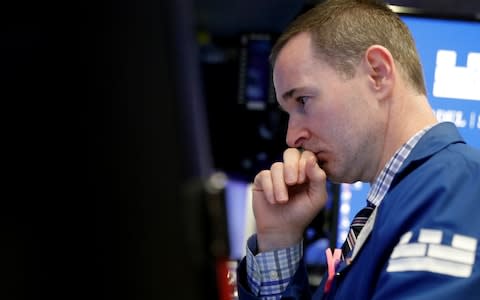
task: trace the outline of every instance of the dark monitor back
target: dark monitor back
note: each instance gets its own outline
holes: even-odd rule
[[[215,299],[213,282],[207,269],[202,269],[210,260],[210,254],[202,244],[191,243],[185,232],[196,223],[186,220],[186,210],[200,206],[202,191],[188,199],[180,197],[184,183],[207,172],[200,166],[209,160],[205,144],[197,144],[183,125],[185,120],[192,120],[183,112],[187,104],[180,101],[182,93],[193,88],[195,79],[186,75],[178,64],[178,59],[185,59],[176,47],[179,43],[188,44],[190,37],[185,31],[193,29],[188,15],[189,1],[142,1],[64,3],[57,6],[45,3],[32,6],[22,2],[2,11],[1,41],[1,77],[7,84],[2,91],[9,134],[4,143],[12,150],[7,157],[13,168],[3,171],[10,176],[6,201],[1,211],[0,282],[0,299]],[[196,221],[202,222],[202,211],[193,211]],[[204,232],[196,231],[199,240],[205,237]],[[188,123],[201,131],[197,123]]]

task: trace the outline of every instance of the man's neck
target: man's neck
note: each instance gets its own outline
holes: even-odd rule
[[[414,135],[426,127],[438,123],[425,95],[411,94],[406,94],[406,96],[402,99],[396,99],[392,101],[388,118],[387,127],[385,133],[385,141],[383,155],[378,167],[374,180],[378,176],[385,165],[399,148],[409,140]]]

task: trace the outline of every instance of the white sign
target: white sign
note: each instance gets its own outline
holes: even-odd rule
[[[466,66],[464,67],[456,65],[457,57],[456,51],[448,50],[438,50],[436,59],[435,78],[433,88],[433,96],[440,98],[449,98],[467,100],[476,100],[480,101],[480,53],[474,52],[468,53]]]

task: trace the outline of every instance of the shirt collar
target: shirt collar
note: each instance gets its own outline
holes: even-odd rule
[[[431,125],[424,128],[418,132],[413,136],[404,144],[397,150],[384,167],[381,172],[375,180],[367,196],[367,203],[370,205],[378,206],[381,202],[389,189],[393,179],[396,174],[412,150],[420,139],[433,125]]]

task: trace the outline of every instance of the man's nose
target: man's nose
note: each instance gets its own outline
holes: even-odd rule
[[[303,147],[304,142],[308,137],[308,133],[306,129],[301,126],[297,120],[290,118],[288,124],[286,139],[286,142],[289,147],[296,148]]]

